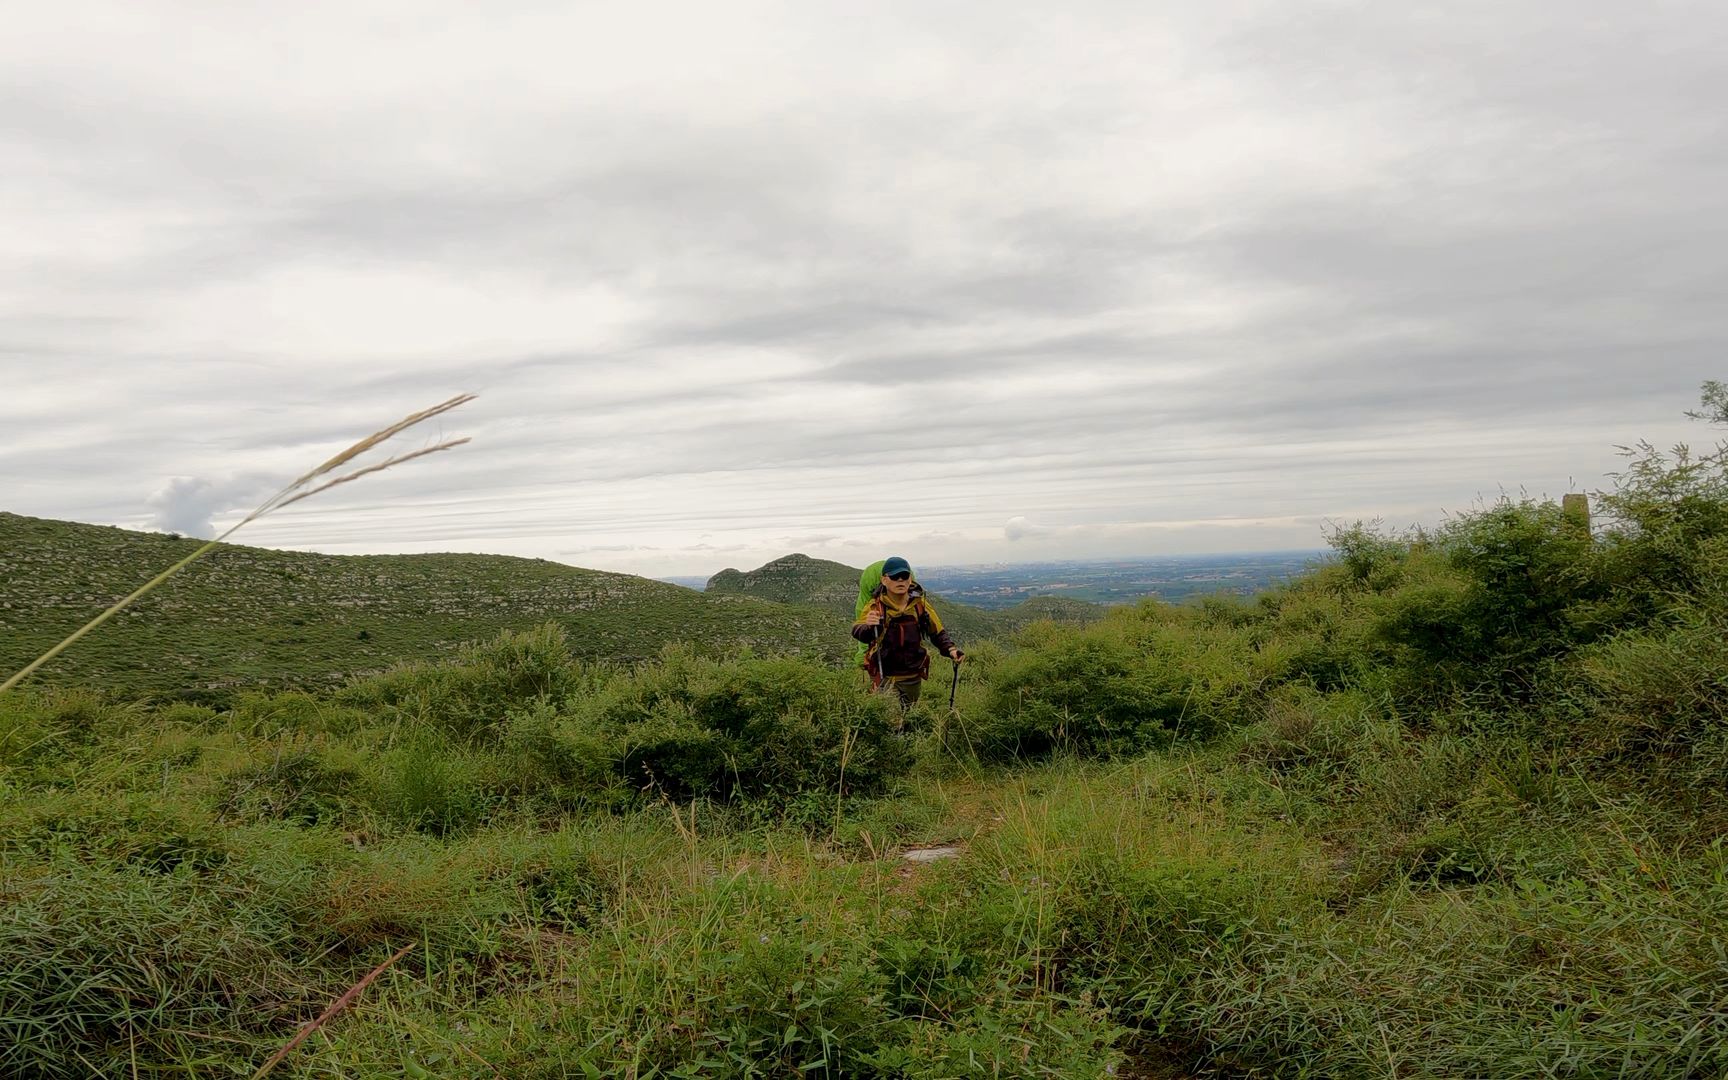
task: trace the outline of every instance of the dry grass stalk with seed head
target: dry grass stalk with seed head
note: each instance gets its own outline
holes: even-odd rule
[[[344,466],[398,434],[423,422],[444,414],[474,399],[477,395],[465,393],[404,418],[362,439],[289,484],[236,523],[114,604],[1,684],[0,694],[11,689],[75,642],[227,539],[242,527],[288,505],[337,486],[423,456],[450,449],[470,441],[467,437],[441,442],[339,475],[333,475]]]

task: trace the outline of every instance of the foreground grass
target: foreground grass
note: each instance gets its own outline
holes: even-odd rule
[[[1478,761],[1438,738],[1411,738],[1365,713],[1330,736],[1353,741],[1345,772],[1291,749],[1289,728],[1256,727],[1208,747],[1107,764],[1060,761],[1006,772],[958,766],[935,730],[909,735],[918,763],[897,790],[874,798],[810,794],[734,803],[646,801],[606,811],[560,808],[525,792],[470,820],[405,815],[401,783],[418,768],[425,800],[449,775],[362,749],[388,733],[289,697],[230,712],[112,706],[86,696],[32,702],[79,738],[51,757],[29,757],[7,742],[0,810],[0,1076],[246,1076],[303,1022],[403,944],[416,947],[347,1014],[313,1036],[276,1074],[320,1077],[855,1076],[1130,1076],[1154,1052],[1196,1076],[1713,1075],[1728,1067],[1728,865],[1720,841],[1649,792],[1516,759]],[[898,856],[907,845],[957,842],[960,858],[917,868]]]

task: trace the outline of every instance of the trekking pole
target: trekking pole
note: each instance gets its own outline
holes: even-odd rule
[[[875,672],[872,677],[872,686],[879,688],[887,683],[887,678],[883,664],[883,641],[886,635],[888,617],[885,605],[878,600],[873,600],[871,605],[881,612],[881,621],[877,624],[873,647],[874,651],[872,655],[876,666]]]
[[[958,680],[960,669],[960,662],[956,659],[953,663],[953,680],[951,685],[950,706],[951,712],[955,707],[955,701],[957,690]]]

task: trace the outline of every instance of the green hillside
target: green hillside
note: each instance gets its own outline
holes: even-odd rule
[[[333,556],[226,545],[212,552],[61,656],[37,676],[39,683],[100,685],[120,691],[218,698],[240,688],[328,685],[405,660],[450,656],[462,642],[492,639],[501,631],[557,621],[579,658],[633,660],[654,656],[669,642],[688,642],[726,652],[742,647],[837,660],[851,651],[845,625],[824,610],[723,593],[707,595],[653,580],[529,559],[482,555]],[[197,540],[0,513],[0,670],[15,671],[101,610],[197,547]]]
[[[723,570],[710,578],[705,588],[708,594],[753,598],[816,607],[850,619],[855,606],[861,569],[796,553],[780,557],[752,571]],[[1089,622],[1103,615],[1103,606],[1055,597],[1038,598],[999,610],[989,610],[959,603],[932,592],[928,595],[944,622],[959,638],[975,640],[1004,636],[1028,624],[1047,619],[1069,622]]]

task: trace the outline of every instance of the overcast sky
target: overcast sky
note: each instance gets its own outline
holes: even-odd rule
[[[1491,2],[769,3],[0,3],[0,510],[206,535],[355,437],[462,390],[482,394],[439,429],[474,443],[307,501],[236,536],[242,542],[334,552],[490,551],[652,575],[708,573],[797,551],[859,564],[892,552],[925,564],[1322,547],[1326,521],[1429,522],[1505,490],[1540,495],[1602,487],[1619,443],[1709,437],[1682,417],[1705,378],[1728,378],[1728,7],[1715,0],[1495,0]]]

